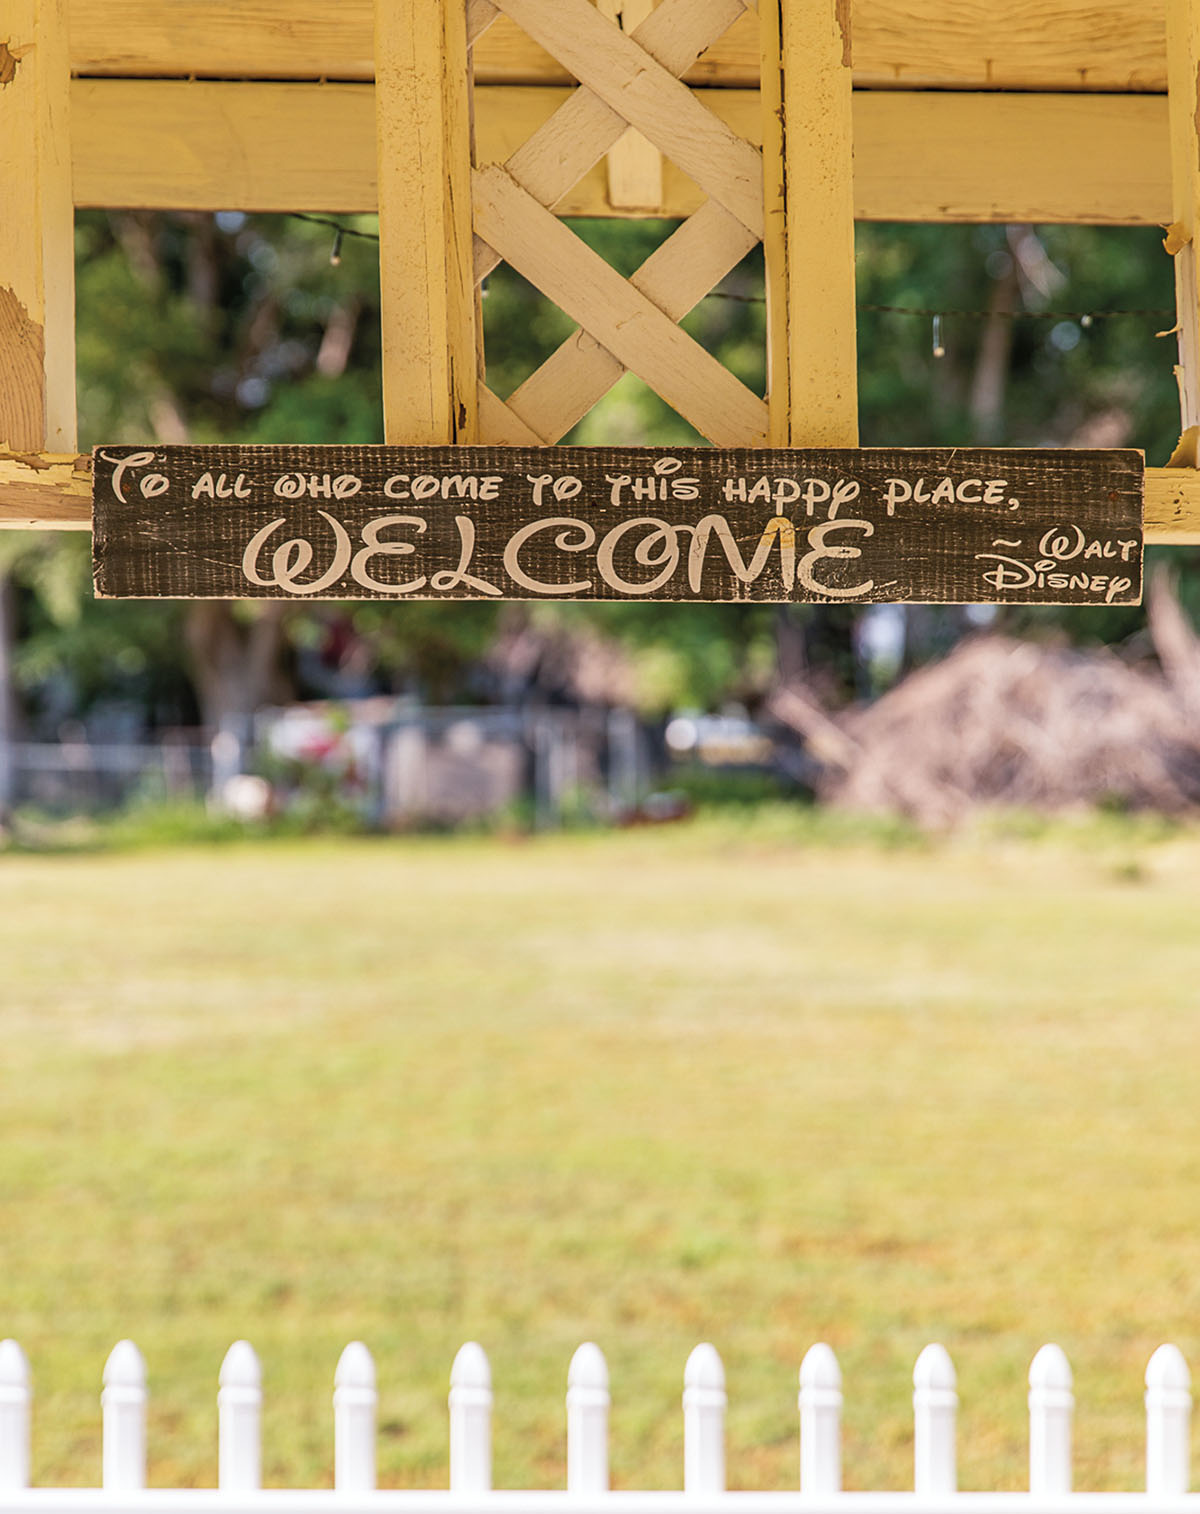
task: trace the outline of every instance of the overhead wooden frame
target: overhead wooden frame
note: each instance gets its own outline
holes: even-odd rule
[[[334,9],[317,0],[222,0],[198,13],[163,0],[10,0],[0,71],[0,136],[8,185],[19,185],[27,201],[0,224],[0,288],[15,298],[0,332],[0,525],[89,525],[87,460],[73,453],[71,205],[381,212],[388,436],[393,440],[548,442],[624,369],[633,367],[724,443],[851,444],[854,434],[852,219],[1070,222],[1193,225],[1197,175],[1195,72],[1198,0],[1168,0],[1165,15],[1137,0],[931,0],[916,17],[908,0],[761,0],[635,0],[425,0],[346,0]],[[477,285],[497,253],[523,263],[580,321],[584,330],[504,405],[480,382]],[[771,383],[765,404],[729,378],[678,329],[678,317],[763,233],[769,274]],[[653,213],[682,219],[682,226],[629,282],[603,269],[560,222],[568,215]],[[1192,467],[1147,471],[1147,540],[1200,541],[1200,477]],[[1196,410],[1197,312],[1190,241],[1179,261],[1183,414]],[[405,272],[419,257],[445,301],[415,301]],[[797,236],[798,215],[826,228],[820,239]],[[788,107],[804,94],[824,100],[822,112]],[[757,193],[745,181],[751,162],[760,165]]]

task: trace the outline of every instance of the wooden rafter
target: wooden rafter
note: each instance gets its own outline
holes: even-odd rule
[[[944,222],[1051,222],[1163,226],[1173,219],[1167,99],[1161,96],[858,91],[853,98],[855,216],[857,220]],[[158,209],[243,209],[253,211],[373,212],[378,208],[373,86],[367,85],[202,82],[81,79],[72,84],[72,155],[76,205]],[[489,86],[475,89],[476,162],[501,162],[544,203],[551,195],[514,168],[513,154],[580,92],[551,88]],[[748,141],[760,142],[761,108],[757,89],[700,89],[696,98]],[[569,216],[613,215],[602,154],[553,200],[557,213]],[[705,195],[669,160],[663,161],[663,200],[650,210],[670,218],[691,215]],[[558,174],[551,142],[547,144],[546,173]]]
[[[856,87],[1032,90],[1165,91],[1167,71],[1163,8],[1140,0],[1004,0],[850,0]],[[365,80],[372,78],[372,0],[254,0],[208,0],[201,6],[171,0],[70,0],[71,66],[81,76]],[[569,71],[510,21],[501,18],[480,40],[475,59],[478,83],[571,84]],[[688,71],[690,84],[748,87],[758,82],[759,46],[754,18],[746,15]]]
[[[851,50],[848,7],[833,0],[762,0],[764,158],[769,167],[765,182],[767,233],[764,244],[766,273],[770,433],[773,444],[792,446],[856,446],[858,438]]]
[[[476,433],[477,314],[471,259],[469,74],[464,0],[378,0],[376,101],[384,415],[386,440],[416,444],[473,441]]]
[[[0,452],[0,527],[31,527],[90,531],[91,527],[91,457],[47,454],[20,456]],[[1153,545],[1200,545],[1200,470],[1153,468],[1146,469],[1145,541]],[[491,404],[503,411],[490,421],[494,440],[514,445],[540,445],[540,437],[526,429],[503,403],[491,395]],[[488,391],[481,391],[481,419],[487,424]],[[510,427],[510,435],[499,436],[501,425]]]
[[[4,186],[4,203],[0,218],[0,447],[19,453],[70,452],[75,446],[74,252],[65,7],[61,0],[8,0],[5,16],[7,28],[0,68],[5,76],[0,89],[0,181]]]
[[[1166,246],[1174,257],[1179,359],[1176,371],[1179,387],[1182,430],[1200,426],[1200,290],[1198,286],[1196,238],[1200,233],[1200,112],[1200,4],[1195,0],[1166,0],[1167,12],[1173,215]]]

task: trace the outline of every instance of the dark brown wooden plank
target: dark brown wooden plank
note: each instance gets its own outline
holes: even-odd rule
[[[1143,457],[1134,451],[943,449],[769,450],[326,446],[101,447],[95,451],[94,540],[96,593],[105,597],[396,599],[454,598],[855,602],[1136,603],[1142,588]]]

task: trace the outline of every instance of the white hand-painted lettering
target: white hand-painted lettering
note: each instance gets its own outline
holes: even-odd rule
[[[567,501],[578,496],[582,489],[582,481],[574,475],[557,476],[547,473],[540,475],[525,475],[532,486],[532,498],[535,508],[542,508],[544,501],[544,490],[550,485],[555,502]]]
[[[693,593],[700,593],[707,548],[711,538],[714,534],[725,553],[729,568],[743,585],[749,585],[759,578],[765,567],[774,543],[778,540],[780,552],[780,568],[784,590],[790,593],[794,585],[796,568],[796,530],[791,520],[781,516],[772,517],[764,527],[750,563],[746,562],[726,518],[721,515],[711,514],[704,517],[693,527],[678,526],[677,531],[691,531],[692,539],[688,555],[688,583]]]
[[[440,570],[434,573],[430,579],[431,587],[439,592],[447,592],[464,585],[488,596],[499,597],[502,591],[488,581],[473,575],[467,571],[473,556],[476,536],[475,523],[469,516],[459,515],[455,517],[460,539],[460,556],[456,570]]]
[[[636,517],[612,527],[606,534],[597,550],[597,569],[605,583],[622,593],[641,597],[654,592],[670,580],[679,564],[680,552],[677,529],[664,520],[652,517]],[[640,567],[661,567],[661,571],[649,580],[640,583],[624,578],[615,567],[615,557],[618,546],[627,534],[640,528],[650,528],[634,549],[634,560]]]
[[[276,497],[289,500],[308,498],[321,498],[342,501],[353,497],[359,493],[362,487],[362,479],[352,474],[345,474],[334,477],[327,473],[305,475],[300,472],[292,472],[280,476],[274,483],[273,492]]]
[[[424,587],[427,580],[424,574],[401,583],[393,583],[377,579],[368,571],[367,564],[376,556],[402,557],[414,554],[418,548],[410,541],[379,541],[379,532],[391,526],[411,526],[418,536],[424,534],[429,524],[423,517],[407,515],[391,515],[374,519],[366,524],[361,533],[362,546],[354,556],[350,566],[351,576],[362,586],[385,594],[399,596],[415,592]]]
[[[245,499],[251,497],[251,489],[243,473],[238,472],[231,484],[223,471],[215,475],[210,471],[205,471],[191,488],[191,498],[195,500],[200,498],[221,499]]]
[[[796,575],[799,582],[811,591],[823,595],[843,599],[857,598],[869,594],[875,583],[872,578],[852,587],[836,587],[818,580],[814,572],[815,565],[821,561],[857,559],[863,555],[861,548],[842,544],[831,544],[825,539],[833,532],[847,530],[860,530],[865,538],[873,536],[875,528],[872,522],[859,519],[847,519],[822,522],[810,528],[808,534],[810,549],[799,562]]]
[[[931,486],[923,476],[913,480],[891,477],[885,479],[884,501],[889,516],[894,516],[896,504],[907,503],[939,505],[944,504],[1004,504],[1007,480],[982,480],[974,477],[958,480],[944,476],[935,481]]]
[[[147,467],[156,460],[154,453],[150,449],[133,453],[123,458],[115,458],[101,450],[99,457],[114,464],[111,485],[115,497],[122,503],[126,503],[122,488],[125,473],[130,470]],[[158,497],[170,487],[170,479],[162,473],[154,472],[143,475],[136,483],[141,497],[148,499]]]
[[[503,555],[503,564],[508,576],[520,587],[536,594],[575,594],[585,592],[592,587],[592,579],[586,579],[563,583],[550,583],[532,578],[522,567],[519,554],[524,546],[537,534],[558,527],[563,528],[556,537],[554,545],[560,551],[576,552],[590,549],[596,543],[596,531],[590,524],[576,518],[557,517],[535,521],[523,526],[510,538]],[[573,539],[573,532],[578,532],[578,539]]]
[[[308,584],[299,583],[299,576],[310,566],[313,556],[312,544],[304,538],[293,538],[276,547],[273,553],[270,578],[260,575],[257,567],[259,555],[267,540],[285,521],[287,517],[280,517],[264,526],[252,537],[243,554],[242,569],[248,581],[262,588],[279,587],[292,594],[309,595],[323,592],[333,586],[343,575],[350,561],[352,548],[349,536],[341,522],[325,511],[317,511],[333,530],[336,545],[333,559],[328,571]]]

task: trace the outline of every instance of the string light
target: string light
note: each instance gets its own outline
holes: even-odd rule
[[[1167,308],[1122,308],[1107,310],[1002,310],[933,308],[863,302],[856,306],[858,312],[907,316],[931,320],[934,324],[934,356],[944,356],[944,346],[939,352],[942,317],[970,320],[1028,320],[1076,321],[1085,329],[1091,328],[1096,321],[1119,318],[1138,318],[1159,320],[1176,316],[1175,310]],[[303,212],[287,212],[288,217],[323,226],[336,232],[330,262],[335,267],[340,265],[342,237],[348,237],[378,243],[380,235],[345,225],[330,218]],[[703,298],[750,304],[766,304],[766,296],[713,289]]]

